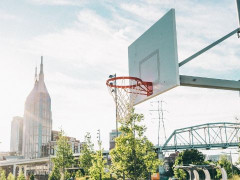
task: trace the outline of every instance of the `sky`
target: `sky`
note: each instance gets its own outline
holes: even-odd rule
[[[109,149],[109,132],[115,128],[115,107],[114,102],[106,87],[106,81],[109,75],[115,73],[120,76],[128,76],[128,46],[134,41],[171,8],[175,8],[176,16],[178,55],[179,62],[232,31],[238,27],[238,21],[235,0],[204,0],[200,1],[196,0],[163,0],[115,1],[105,0],[101,1],[87,0],[20,0],[16,1],[0,0],[0,80],[1,84],[0,95],[0,151],[8,151],[10,147],[10,137],[11,121],[14,116],[23,116],[25,99],[32,89],[34,84],[34,74],[35,66],[39,67],[41,55],[44,59],[45,82],[52,100],[53,129],[58,130],[62,127],[68,136],[72,136],[83,141],[86,132],[90,132],[95,143],[97,139],[97,130],[100,129],[104,148]],[[136,111],[145,115],[144,124],[148,127],[146,135],[153,143],[157,145],[157,126],[156,115],[149,111],[157,107],[150,101],[163,100],[166,133],[168,137],[176,129],[211,122],[236,122],[236,117],[240,117],[239,111],[240,103],[239,92],[233,91],[206,89],[187,87],[177,87],[151,100],[136,106]],[[219,45],[178,69],[182,75],[209,77],[221,79],[240,80],[240,62],[239,39],[234,35]],[[161,130],[160,143],[164,142],[163,130]]]

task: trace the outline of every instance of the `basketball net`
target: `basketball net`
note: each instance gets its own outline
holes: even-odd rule
[[[117,120],[121,123],[123,123],[128,122],[131,116],[131,112],[134,105],[136,99],[138,95],[146,95],[148,96],[152,94],[152,83],[150,82],[145,82],[138,78],[132,77],[113,77],[115,78],[108,79],[106,83],[108,87],[110,94],[112,95],[116,105],[117,111]]]

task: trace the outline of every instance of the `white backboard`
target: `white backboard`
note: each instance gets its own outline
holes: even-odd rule
[[[166,14],[144,33],[128,47],[129,72],[129,76],[141,78],[144,81],[148,81],[153,82],[153,95],[146,97],[148,96],[139,95],[135,101],[135,105],[162,93],[175,87],[180,85],[179,74],[178,58],[177,49],[176,24],[175,17],[175,11],[176,10],[172,9],[166,13]]]

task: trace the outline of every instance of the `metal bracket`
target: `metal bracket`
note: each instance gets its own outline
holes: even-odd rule
[[[190,76],[180,75],[180,85],[183,86],[198,87],[203,88],[207,88],[218,89],[227,90],[240,91],[240,81],[226,80],[220,79],[208,78],[202,77],[198,77]]]
[[[208,50],[212,48],[218,44],[222,42],[233,35],[239,32],[240,32],[240,29],[238,28],[234,30],[228,34],[218,40],[214,42],[208,46],[199,51],[186,59],[179,63],[179,67],[180,67],[185,64],[192,60],[198,56],[202,54]]]

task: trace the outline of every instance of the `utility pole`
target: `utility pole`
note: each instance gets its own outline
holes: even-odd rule
[[[153,109],[149,111],[156,112],[157,112],[158,116],[158,118],[152,118],[154,119],[158,119],[158,147],[160,144],[160,135],[161,121],[162,123],[163,129],[165,141],[166,141],[166,134],[165,130],[164,117],[163,102],[165,101],[161,100],[156,100],[158,101],[153,101],[150,103],[157,103],[157,109]]]
[[[166,135],[164,121],[164,117],[163,102],[165,101],[161,100],[156,100],[158,101],[152,101],[151,104],[154,103],[158,104],[157,105],[157,109],[155,108],[149,111],[156,112],[157,112],[158,116],[158,118],[152,118],[154,119],[158,119],[158,149],[157,154],[159,159],[163,160],[164,158],[164,156],[162,152],[160,152],[160,135],[161,123],[162,121],[162,125],[164,134],[165,142],[166,140]],[[163,172],[163,166],[159,166],[159,173]]]

